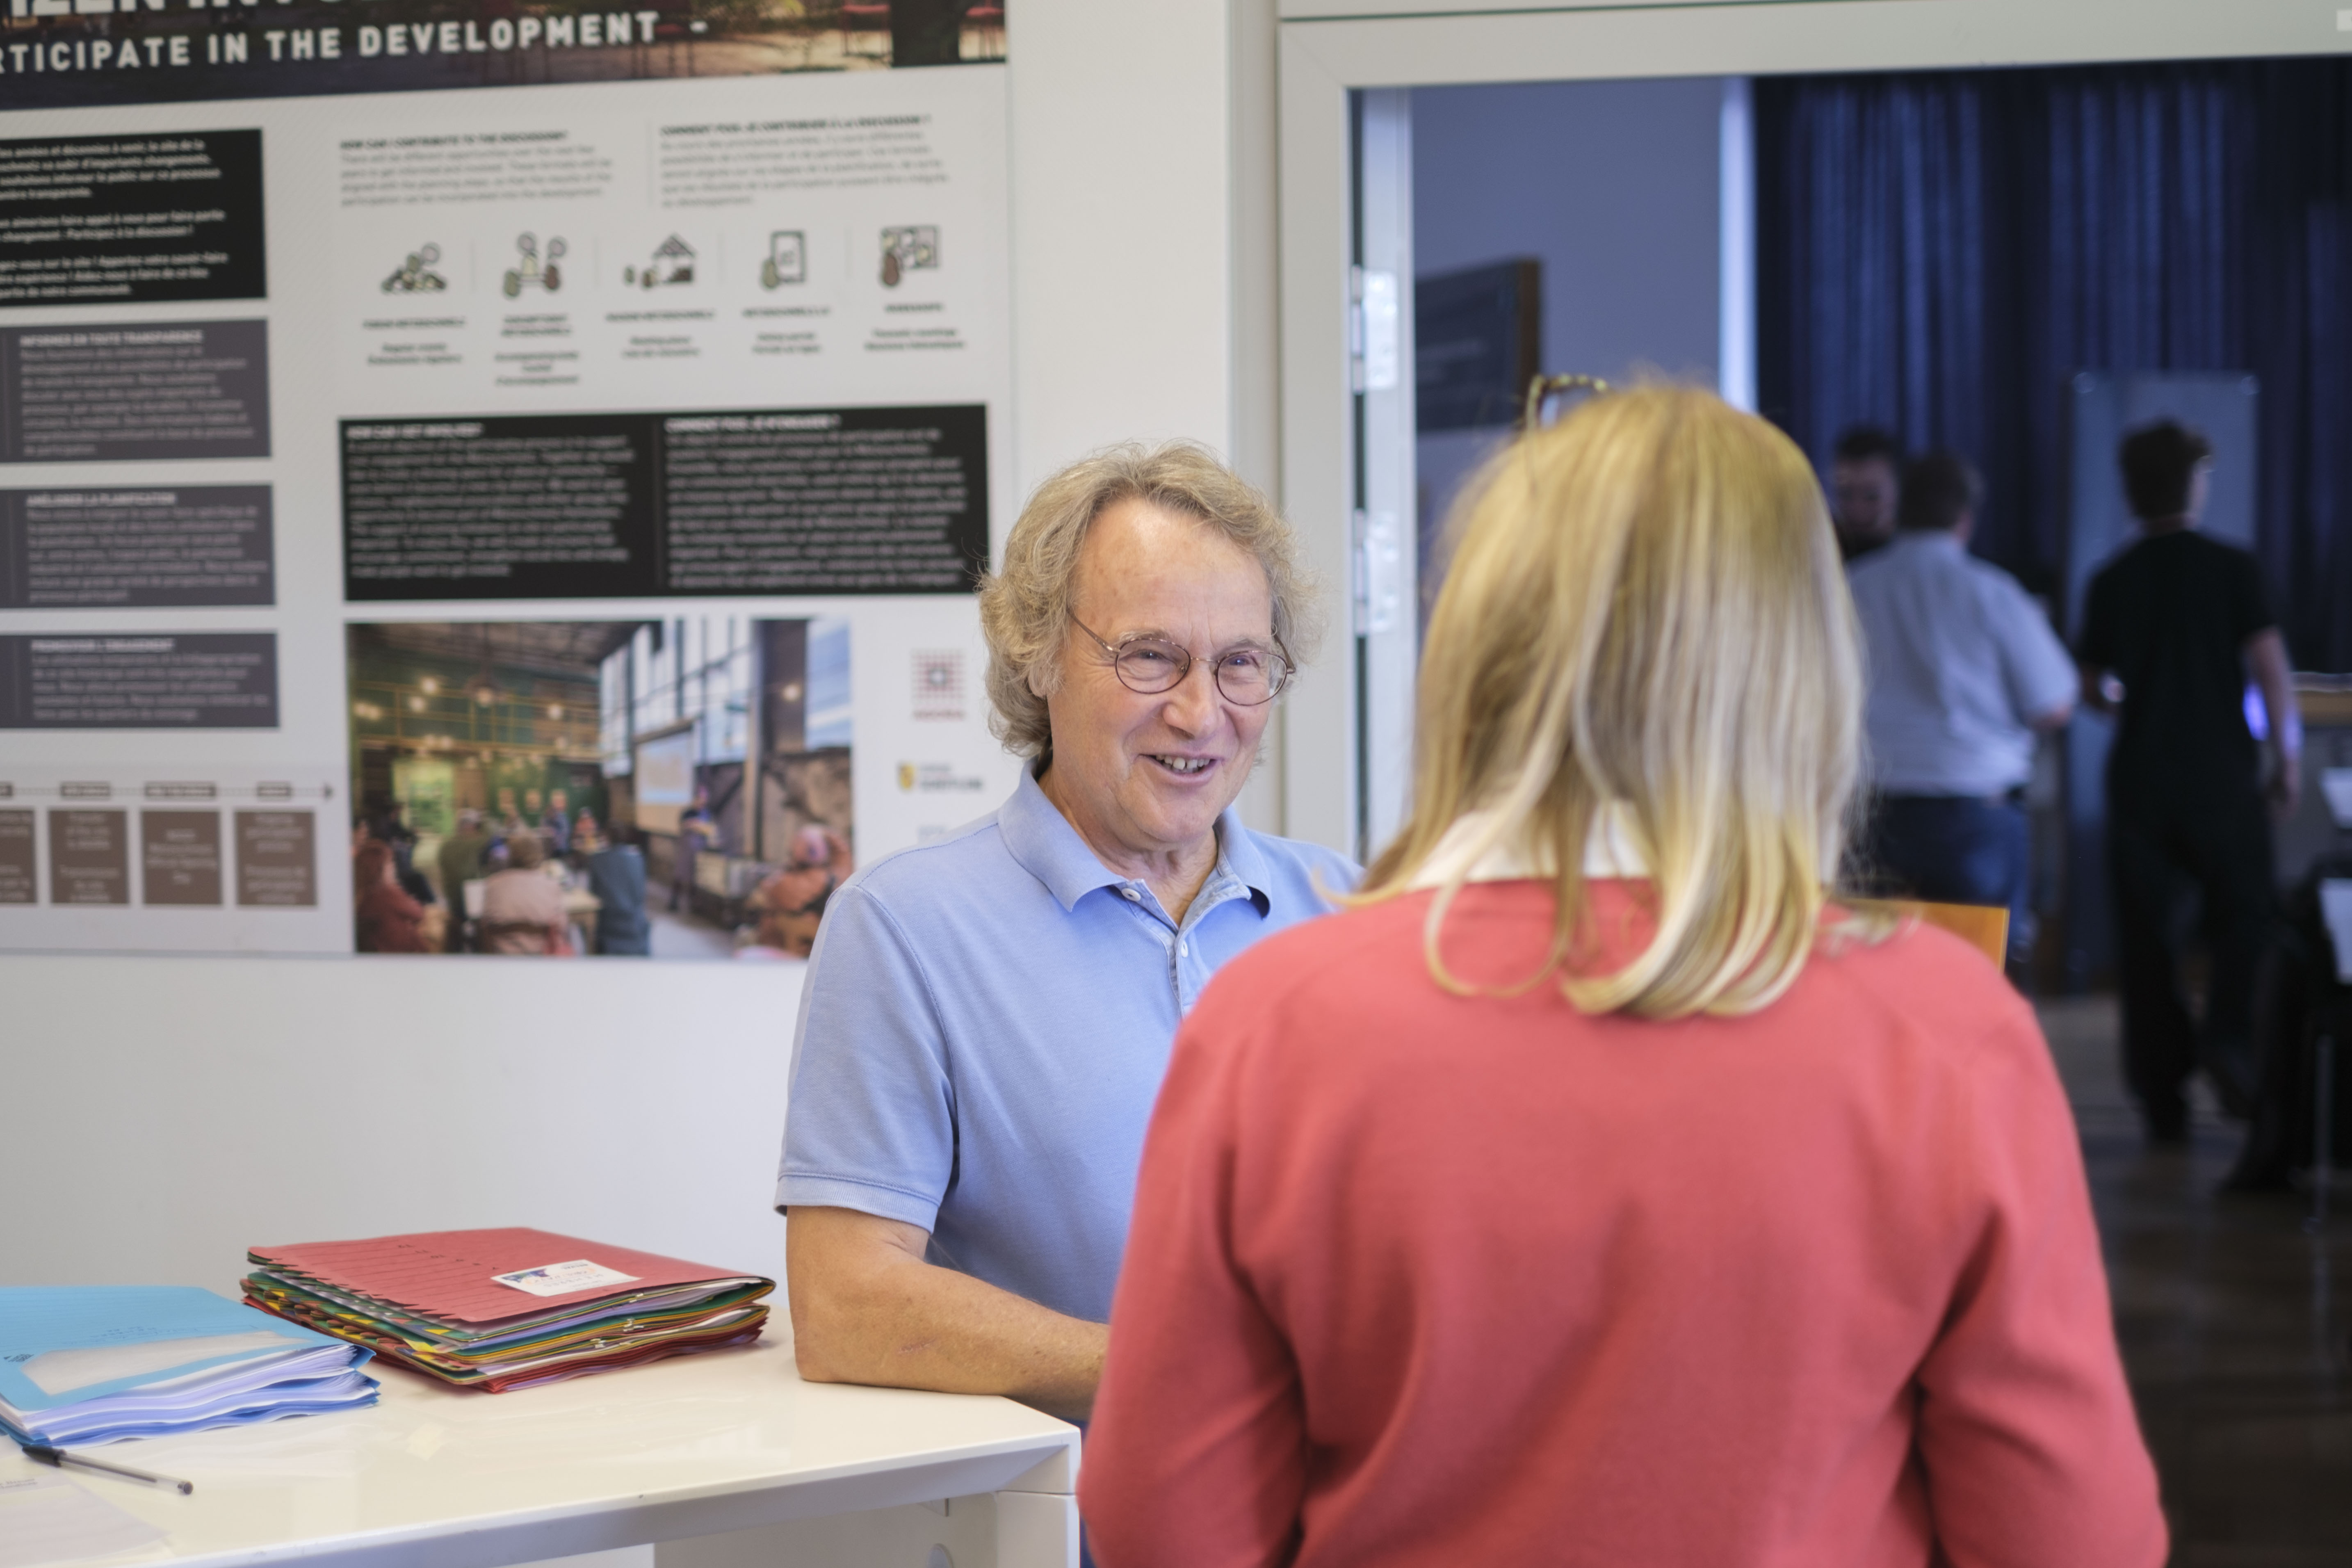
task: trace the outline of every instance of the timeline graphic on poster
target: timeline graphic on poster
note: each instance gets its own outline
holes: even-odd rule
[[[986,731],[974,588],[1010,506],[1003,39],[950,6],[871,36],[710,5],[530,15],[383,0],[364,11],[302,2],[258,14],[28,5],[34,12],[0,43],[0,950],[357,951],[562,951],[691,957],[804,951],[803,889],[988,810],[1016,775]],[[563,890],[563,919],[544,941],[514,934],[488,883],[532,861]]]

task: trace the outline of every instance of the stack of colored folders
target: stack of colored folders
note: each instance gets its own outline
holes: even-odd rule
[[[434,1233],[250,1249],[245,1290],[251,1304],[453,1384],[498,1393],[696,1352],[748,1344],[761,1332],[774,1280],[528,1228]]]
[[[379,1385],[356,1369],[369,1359],[367,1351],[270,1318],[194,1287],[0,1287],[0,1430],[24,1445],[89,1446],[352,1408],[373,1404]]]

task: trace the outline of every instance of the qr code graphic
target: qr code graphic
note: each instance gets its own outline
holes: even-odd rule
[[[966,692],[963,652],[960,650],[918,651],[912,655],[913,695],[913,717],[919,721],[961,721],[965,718]]]

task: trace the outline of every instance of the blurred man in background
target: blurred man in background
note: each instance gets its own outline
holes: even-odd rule
[[[673,854],[669,910],[693,913],[696,857],[710,847],[718,837],[717,826],[710,812],[708,788],[697,785],[690,805],[680,814]]]
[[[1834,523],[1843,557],[1850,563],[1885,545],[1895,531],[1903,453],[1900,444],[1891,433],[1873,426],[1853,426],[1840,434],[1833,448],[1831,489]]]
[[[1982,488],[1974,469],[1951,453],[1937,451],[1915,460],[1902,473],[1898,530],[1888,546],[1853,564],[1848,579],[1865,638],[1869,682],[1865,718],[1877,796],[1868,846],[1874,868],[1897,893],[1929,900],[2010,909],[2011,959],[2030,952],[2030,834],[2021,795],[2032,771],[2037,732],[2063,727],[2072,714],[2078,675],[2043,610],[2008,573],[1968,552]]]
[[[457,831],[442,842],[437,856],[441,895],[450,910],[446,936],[451,951],[458,951],[466,914],[464,884],[486,876],[486,860],[491,843],[480,810],[467,808],[457,813]]]
[[[2126,1076],[2153,1142],[2186,1140],[2185,1083],[2201,1059],[2226,1109],[2242,1115],[2252,1102],[2253,1001],[2257,969],[2270,938],[2275,894],[2269,812],[2291,815],[2299,791],[2300,728],[2285,647],[2252,554],[2195,531],[2209,493],[2213,447],[2201,434],[2168,420],[2132,431],[2118,450],[2127,500],[2143,532],[2092,580],[2078,652],[2084,700],[2121,715],[2106,773],[2109,859],[2119,944]],[[2201,1044],[2181,985],[2179,907],[2191,889],[2199,894],[2211,965]],[[2247,722],[2248,676],[2262,693],[2272,765],[2265,787],[2263,752]]]

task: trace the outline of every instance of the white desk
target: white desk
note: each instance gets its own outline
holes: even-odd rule
[[[863,1510],[995,1493],[994,1554],[1000,1568],[1076,1568],[1077,1429],[1007,1400],[801,1383],[784,1343],[765,1343],[493,1396],[451,1389],[397,1369],[382,1369],[382,1400],[368,1410],[118,1445],[97,1453],[195,1483],[189,1497],[66,1470],[79,1485],[168,1531],[172,1568],[243,1568],[294,1563],[358,1568],[488,1568]],[[0,1480],[37,1468],[0,1441]]]

